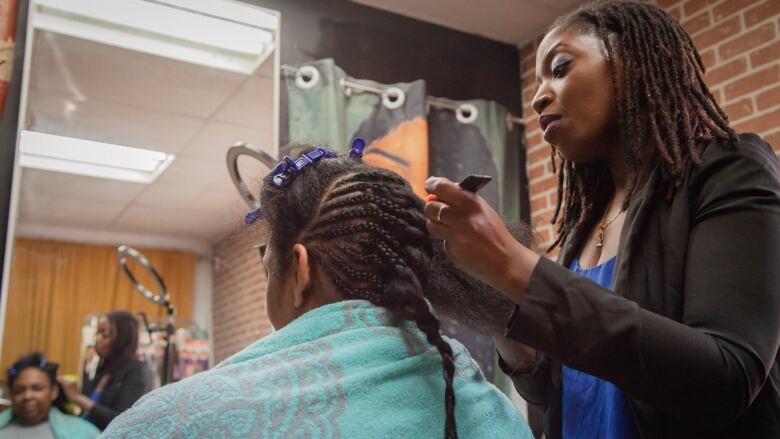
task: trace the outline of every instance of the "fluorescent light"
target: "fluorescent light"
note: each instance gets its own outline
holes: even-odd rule
[[[79,139],[31,131],[22,130],[20,142],[20,163],[23,167],[88,176],[92,177],[142,183],[151,183],[163,172],[174,159],[174,155],[157,151]]]
[[[196,1],[189,3],[173,0],[35,0],[33,26],[39,29],[182,61],[250,75],[273,51],[274,32],[279,23],[277,17],[258,9],[254,15],[247,14],[247,6],[224,0]],[[266,28],[246,22],[253,16],[257,17],[260,23],[274,27]],[[243,16],[244,20],[236,20],[235,16]],[[204,9],[196,11],[192,7]]]

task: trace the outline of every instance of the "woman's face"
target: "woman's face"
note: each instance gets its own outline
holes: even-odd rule
[[[546,35],[538,48],[536,62],[536,76],[539,87],[532,101],[533,110],[539,115],[540,126],[545,140],[558,149],[565,159],[583,163],[607,159],[617,148],[619,138],[616,117],[614,93],[610,66],[603,43],[598,37],[576,30],[555,29]]]
[[[21,371],[19,375],[14,381],[11,391],[15,418],[20,424],[27,425],[34,425],[44,421],[48,418],[48,414],[53,402],[58,397],[58,390],[57,386],[52,385],[48,375],[43,371],[35,367],[27,367]]]
[[[98,322],[96,331],[95,350],[99,356],[103,359],[107,358],[111,351],[111,347],[116,336],[116,330],[106,317],[101,317]]]

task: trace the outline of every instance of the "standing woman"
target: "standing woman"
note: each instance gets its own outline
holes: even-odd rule
[[[780,372],[777,361],[780,338],[780,165],[771,147],[755,134],[736,134],[704,82],[704,67],[690,37],[670,15],[654,5],[629,1],[607,1],[588,4],[555,22],[537,51],[536,74],[539,87],[532,103],[547,142],[552,145],[559,179],[558,206],[554,215],[561,251],[557,264],[540,257],[514,240],[497,214],[479,196],[464,192],[447,179],[431,178],[426,187],[440,199],[426,204],[429,232],[446,240],[447,255],[465,271],[505,293],[516,305],[504,338],[497,337],[497,346],[519,392],[530,402],[545,407],[545,430],[549,438],[780,437]]]
[[[115,417],[132,406],[138,399],[151,389],[151,381],[149,371],[136,357],[138,342],[138,321],[128,311],[112,311],[99,318],[97,328],[95,349],[101,360],[95,375],[92,379],[85,373],[83,377],[82,393],[79,393],[75,383],[67,381],[61,381],[66,396],[86,413],[85,418],[95,424],[99,429],[104,430]]]

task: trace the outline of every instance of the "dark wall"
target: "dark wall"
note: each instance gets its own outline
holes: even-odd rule
[[[428,94],[455,99],[486,99],[500,102],[516,115],[521,112],[521,87],[517,47],[405,17],[344,0],[242,0],[248,3],[279,11],[282,15],[281,34],[281,59],[283,64],[292,64],[330,57],[352,77],[388,83],[421,79],[426,81]]]
[[[28,0],[20,0],[15,42],[15,46],[12,77],[5,103],[5,110],[0,121],[0,284],[2,284],[2,269],[4,262],[9,213],[12,177],[17,135],[18,113],[20,100],[21,86],[26,31]]]

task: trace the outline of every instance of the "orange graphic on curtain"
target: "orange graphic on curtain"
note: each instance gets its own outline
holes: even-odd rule
[[[428,176],[428,128],[426,119],[422,117],[416,117],[410,120],[402,122],[386,135],[373,141],[366,149],[364,153],[363,161],[369,164],[394,171],[408,181],[417,195],[423,197],[427,194],[424,188],[424,183]]]

